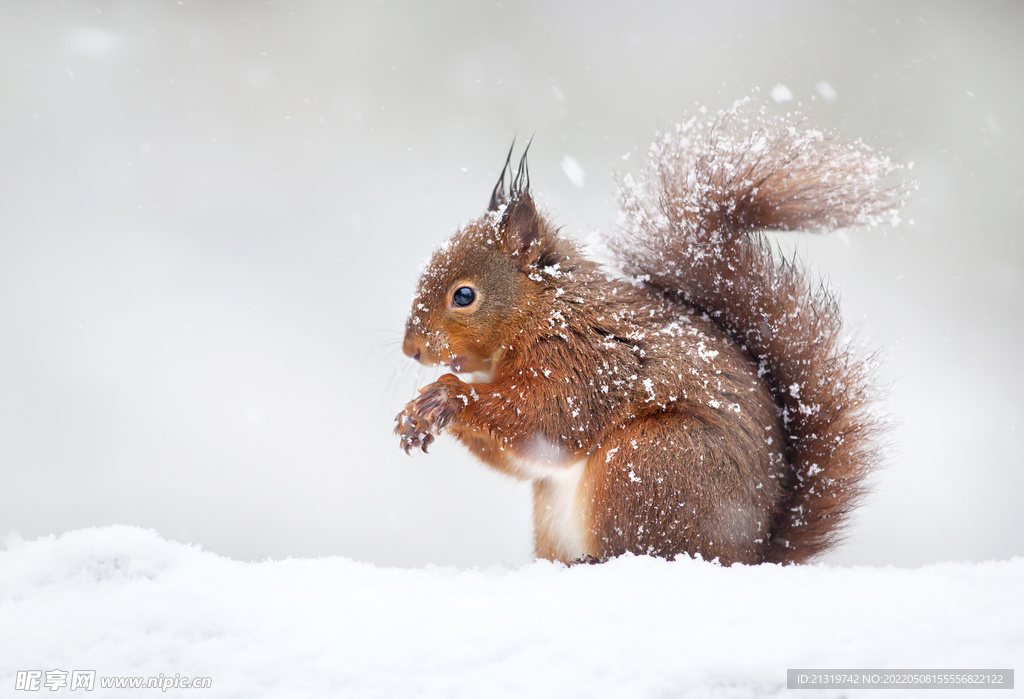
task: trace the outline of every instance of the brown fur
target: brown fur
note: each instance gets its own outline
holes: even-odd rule
[[[643,283],[610,278],[539,216],[529,192],[524,160],[506,199],[502,174],[488,214],[458,231],[434,256],[420,280],[402,348],[422,362],[490,374],[471,384],[450,373],[426,388],[396,419],[404,448],[425,447],[445,428],[487,464],[514,477],[533,480],[537,556],[566,561],[585,556],[602,559],[628,552],[669,557],[687,553],[728,563],[801,562],[830,546],[876,455],[871,437],[876,424],[865,413],[870,395],[869,371],[840,344],[840,316],[830,295],[811,291],[795,265],[775,260],[758,229],[822,230],[869,221],[890,207],[890,196],[874,184],[891,166],[859,150],[783,124],[761,123],[753,129],[733,111],[695,137],[687,126],[654,148],[651,179],[643,186],[626,179],[622,185],[623,227],[608,240],[628,274],[642,275]],[[477,293],[471,307],[456,307],[452,293],[465,285]]]

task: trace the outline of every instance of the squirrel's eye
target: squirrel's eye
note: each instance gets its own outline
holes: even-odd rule
[[[471,305],[476,298],[476,292],[470,287],[466,286],[462,286],[455,291],[452,298],[454,305],[460,307],[465,307]]]

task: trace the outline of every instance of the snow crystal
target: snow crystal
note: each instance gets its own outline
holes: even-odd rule
[[[820,96],[828,102],[834,102],[837,98],[837,93],[830,83],[825,80],[820,80],[815,86],[816,90]]]
[[[646,400],[646,402],[651,402],[656,399],[656,395],[653,389],[653,380],[649,379],[644,379],[642,383],[649,396]]]
[[[576,186],[582,188],[584,185],[585,172],[583,168],[577,160],[566,154],[562,161],[561,166],[568,179]]]
[[[992,113],[986,113],[985,118],[985,123],[992,134],[997,137],[1001,137],[1004,133],[1002,126]]]
[[[774,101],[779,103],[793,100],[793,95],[789,88],[782,84],[778,84],[771,89],[770,96]]]
[[[703,341],[699,341],[696,350],[699,357],[704,360],[709,362],[717,357],[719,354],[719,350],[712,350],[708,349]]]

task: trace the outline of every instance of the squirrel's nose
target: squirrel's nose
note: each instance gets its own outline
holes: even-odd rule
[[[421,349],[415,339],[411,336],[407,335],[403,342],[402,349],[404,354],[416,361],[420,361],[421,357]]]

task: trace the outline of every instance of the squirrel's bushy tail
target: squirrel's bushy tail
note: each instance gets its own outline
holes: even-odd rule
[[[711,120],[693,119],[660,136],[651,147],[649,173],[639,181],[628,174],[620,180],[620,224],[607,240],[626,272],[682,297],[720,322],[760,364],[772,384],[788,437],[787,456],[792,467],[781,511],[773,525],[766,561],[801,563],[835,543],[845,516],[864,492],[864,478],[878,460],[878,418],[871,413],[872,371],[841,336],[841,315],[832,294],[818,285],[811,285],[796,262],[774,253],[762,230],[826,232],[848,226],[895,221],[902,187],[886,189],[880,182],[898,166],[861,145],[840,142],[819,131],[743,112],[741,104]]]

